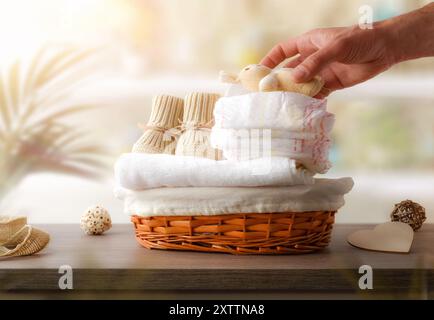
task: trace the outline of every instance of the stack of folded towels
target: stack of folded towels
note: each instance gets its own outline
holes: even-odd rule
[[[256,92],[224,97],[208,93],[190,93],[183,99],[164,95],[155,97],[153,101],[151,116],[142,137],[136,142],[131,153],[124,153],[115,164],[116,196],[124,201],[127,214],[147,216],[164,215],[197,215],[324,210],[336,210],[343,205],[343,195],[352,188],[352,180],[348,178],[334,180],[313,178],[316,173],[324,173],[329,169],[328,152],[330,144],[330,134],[335,117],[326,111],[326,102],[296,93],[277,91],[273,92]]]

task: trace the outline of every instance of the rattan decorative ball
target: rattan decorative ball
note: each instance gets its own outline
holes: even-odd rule
[[[426,218],[425,209],[419,204],[410,200],[406,200],[394,205],[395,207],[391,214],[391,221],[397,221],[409,224],[413,229],[414,231],[419,230]]]
[[[99,235],[110,229],[112,225],[111,222],[111,218],[107,210],[99,205],[89,207],[81,218],[80,225],[81,229],[88,235]]]

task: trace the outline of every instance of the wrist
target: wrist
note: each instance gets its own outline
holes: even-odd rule
[[[434,32],[434,5],[430,4],[418,10],[383,21],[374,24],[374,28],[377,27],[378,31],[385,40],[386,50],[393,64],[408,60],[434,55],[434,41],[432,35]]]
[[[389,64],[392,65],[400,62],[406,60],[406,53],[403,49],[401,44],[401,37],[399,33],[399,29],[396,22],[391,19],[374,23],[374,29],[376,29],[378,35],[383,41],[383,43]]]

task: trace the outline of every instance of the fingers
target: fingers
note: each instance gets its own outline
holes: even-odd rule
[[[280,43],[273,47],[261,61],[260,64],[261,64],[270,68],[274,68],[283,61],[288,58],[292,57],[298,53],[297,42],[296,44],[297,38],[292,38],[285,42]]]
[[[293,59],[289,61],[289,62],[284,65],[285,68],[294,68],[298,66],[298,65],[304,61],[304,57],[303,59],[300,55],[299,57]]]
[[[324,81],[324,85],[318,94],[314,96],[314,98],[323,99],[330,95],[333,91],[339,90],[345,87],[342,83],[338,76],[345,72],[340,64],[337,65],[333,63],[329,65],[318,74]]]
[[[318,50],[309,56],[301,63],[295,68],[292,74],[295,82],[305,82],[309,81],[317,74],[328,64],[338,59],[339,52],[335,46],[331,45]]]
[[[314,96],[314,98],[319,99],[323,99],[327,97],[331,92],[332,92],[334,91],[326,87],[323,87],[318,94]]]

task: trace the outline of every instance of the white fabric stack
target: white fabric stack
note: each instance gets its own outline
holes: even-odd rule
[[[285,157],[293,159],[314,173],[325,173],[331,166],[328,160],[328,153],[330,145],[330,133],[334,123],[334,115],[326,111],[326,102],[296,93],[277,91],[279,92],[258,92],[220,98],[217,102],[214,110],[215,124],[212,129],[211,138],[211,145],[222,150],[224,158],[232,160],[248,160],[263,157]]]
[[[161,154],[133,153],[123,154],[115,164],[116,196],[124,201],[125,212],[132,215],[150,216],[163,215],[213,215],[237,213],[303,212],[308,211],[337,210],[344,204],[343,195],[352,188],[353,183],[351,178],[335,179],[313,179],[314,173],[323,173],[329,169],[328,152],[330,141],[330,134],[334,121],[334,116],[326,111],[326,101],[288,92],[253,92],[219,98],[214,109],[214,118],[215,124],[212,128],[210,138],[210,148],[221,149],[226,160],[218,160],[189,156]]]

